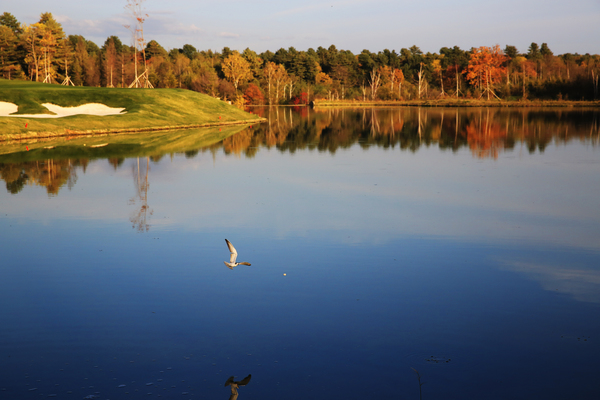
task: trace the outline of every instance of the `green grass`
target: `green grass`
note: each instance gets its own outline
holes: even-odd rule
[[[126,114],[107,116],[81,115],[57,118],[28,118],[0,117],[0,140],[55,136],[78,133],[137,131],[206,126],[247,122],[256,123],[260,118],[212,97],[192,91],[179,89],[144,89],[73,87],[24,81],[11,81],[0,78],[0,101],[10,102],[19,106],[17,114],[50,113],[40,104],[51,103],[64,107],[78,106],[89,103],[100,103],[112,107],[126,108]]]

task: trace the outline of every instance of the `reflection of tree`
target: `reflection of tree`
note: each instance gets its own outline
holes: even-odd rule
[[[109,158],[108,160],[109,162],[113,167],[115,171],[121,166],[125,159],[121,157],[117,158]]]
[[[245,150],[249,150],[252,140],[253,136],[252,131],[247,129],[237,134],[223,140],[223,147],[224,151],[228,154],[234,153],[238,156]]]
[[[268,119],[268,123],[251,126],[221,141],[201,148],[193,147],[180,151],[188,158],[193,158],[201,153],[210,152],[214,158],[219,151],[240,156],[253,157],[262,147],[275,148],[282,152],[293,153],[303,149],[334,153],[339,149],[346,149],[357,144],[365,148],[374,146],[412,151],[416,151],[422,146],[436,145],[440,148],[456,151],[463,147],[469,147],[476,158],[497,158],[501,152],[514,148],[517,143],[522,143],[532,153],[537,151],[542,152],[551,143],[566,143],[572,140],[578,140],[596,146],[600,145],[600,127],[597,111],[584,109],[551,111],[532,108],[517,109],[437,108],[330,108],[314,110],[308,107],[270,107],[251,109],[255,114],[263,115]],[[14,194],[18,193],[27,185],[37,185],[45,187],[49,195],[57,195],[62,186],[72,187],[77,180],[76,168],[82,168],[84,172],[89,162],[88,158],[56,159],[46,159],[22,162],[3,162],[0,155],[0,179],[5,180],[7,190]],[[139,169],[135,173],[137,197],[142,203],[141,209],[132,220],[135,225],[147,231],[146,218],[151,211],[147,209],[148,161],[158,162],[165,154],[154,154],[147,159],[145,173]],[[107,158],[115,170],[122,168],[124,157]]]
[[[497,159],[499,151],[503,149],[507,134],[507,131],[500,126],[498,122],[493,121],[490,117],[490,111],[488,108],[485,116],[481,115],[478,119],[471,120],[464,130],[466,134],[468,144],[474,156],[481,158],[492,158]]]
[[[229,152],[254,156],[261,145],[268,148],[275,147],[283,152],[294,152],[300,149],[314,149],[334,153],[340,148],[348,148],[357,143],[364,148],[375,145],[386,148],[398,146],[403,150],[417,151],[421,146],[437,145],[441,148],[455,151],[462,147],[468,146],[476,157],[487,158],[497,158],[500,152],[514,147],[516,142],[525,143],[531,152],[542,151],[553,140],[560,142],[575,139],[588,140],[595,145],[599,140],[597,119],[593,111],[570,112],[527,109],[486,109],[412,108],[362,108],[358,109],[338,108],[329,108],[313,110],[307,107],[298,108],[272,107],[257,109],[256,113],[264,115],[269,122],[240,133],[224,141],[222,146]]]
[[[132,166],[132,172],[134,179],[136,190],[136,196],[130,199],[130,204],[135,204],[138,200],[140,203],[140,207],[134,212],[130,218],[133,228],[136,228],[140,232],[149,231],[150,226],[147,222],[148,218],[154,213],[148,206],[148,192],[149,186],[148,175],[150,168],[150,158],[146,156],[146,166],[140,166],[140,160],[138,156],[136,166]]]
[[[49,196],[57,195],[60,189],[66,185],[69,189],[73,187],[77,180],[76,167],[80,166],[86,168],[88,160],[58,160],[48,159],[41,161],[35,161],[16,163],[4,163],[0,164],[0,178],[6,182],[7,191],[13,194],[17,194],[23,189],[26,184],[33,185],[37,185],[45,187]]]

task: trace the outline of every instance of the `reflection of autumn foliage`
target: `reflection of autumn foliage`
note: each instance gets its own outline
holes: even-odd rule
[[[481,119],[472,121],[465,127],[464,131],[466,135],[468,144],[474,156],[481,158],[486,158],[490,157],[497,160],[499,152],[504,148],[504,143],[507,136],[507,131],[501,127],[499,123],[490,120],[489,115]]]
[[[305,149],[334,153],[339,149],[349,148],[357,144],[366,148],[370,146],[398,147],[402,150],[416,151],[422,146],[437,146],[442,149],[456,150],[468,146],[476,158],[497,158],[502,151],[508,151],[520,143],[530,152],[542,152],[551,143],[565,143],[576,140],[598,146],[600,142],[600,124],[595,110],[569,110],[549,111],[531,108],[521,109],[449,109],[420,107],[416,108],[365,108],[353,110],[348,108],[314,109],[307,107],[260,107],[249,109],[253,113],[265,116],[269,122],[251,126],[219,142],[203,148],[194,147],[184,151],[185,157],[192,158],[203,152],[217,153],[221,148],[225,153],[253,157],[262,147],[275,148],[282,152],[292,152]],[[72,187],[77,180],[76,168],[82,168],[84,173],[89,161],[85,159],[61,160],[57,159],[12,163],[0,162],[0,178],[5,181],[7,190],[14,194],[19,193],[25,185],[37,185],[45,187],[49,195],[56,195],[63,186]],[[141,205],[131,223],[147,231],[146,219],[151,213],[147,206],[149,161],[157,163],[165,154],[153,154],[140,164],[134,172],[137,194],[133,202],[141,201]],[[107,160],[115,170],[123,167],[124,157],[114,157]]]
[[[37,185],[45,187],[49,195],[57,195],[61,187],[66,185],[71,189],[77,180],[76,166],[87,166],[88,160],[51,160],[25,162],[21,163],[7,164],[0,164],[0,176],[6,183],[7,190],[11,193],[15,194],[21,191],[25,185]]]
[[[229,137],[223,140],[223,148],[226,153],[233,153],[239,156],[242,152],[250,147],[252,140],[253,135],[251,130],[245,128],[245,130],[235,135]]]

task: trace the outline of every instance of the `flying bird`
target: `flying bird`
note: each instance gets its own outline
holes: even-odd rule
[[[226,387],[231,384],[233,390],[233,388],[237,388],[239,386],[244,386],[248,384],[250,382],[251,378],[251,374],[249,374],[249,375],[240,381],[234,381],[234,376],[229,377],[226,382],[224,386]]]
[[[237,390],[239,386],[244,386],[248,384],[251,378],[251,374],[249,374],[249,375],[240,381],[234,381],[234,376],[231,376],[226,382],[224,386],[226,387],[231,384],[231,395],[229,399],[230,400],[236,400],[238,396],[238,390]]]
[[[231,242],[226,239],[225,240],[226,242],[230,252],[231,252],[230,258],[230,262],[229,263],[225,261],[224,263],[231,269],[239,265],[246,265],[250,266],[251,264],[247,262],[236,262],[237,256],[238,254]]]

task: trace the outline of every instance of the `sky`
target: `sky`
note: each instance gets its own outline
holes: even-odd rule
[[[531,43],[546,43],[556,55],[565,53],[600,54],[600,0],[486,0],[305,0],[301,1],[265,0],[222,0],[217,2],[204,0],[143,0],[143,8],[148,16],[144,25],[145,41],[155,40],[168,50],[190,44],[199,50],[211,50],[219,51],[225,47],[241,51],[248,48],[258,53],[292,47],[301,50],[335,45],[338,50],[349,50],[356,54],[365,49],[376,52],[386,49],[398,51],[416,45],[424,52],[438,53],[441,48],[457,46],[466,51],[473,47],[500,45],[503,49],[506,45],[516,46],[520,52],[526,52]],[[50,12],[61,23],[66,34],[81,35],[101,46],[110,35],[118,36],[124,44],[133,44],[132,35],[125,25],[133,25],[133,19],[126,10],[127,0],[82,1],[78,0],[3,0],[0,12],[10,12],[23,24],[37,23],[42,12]]]

